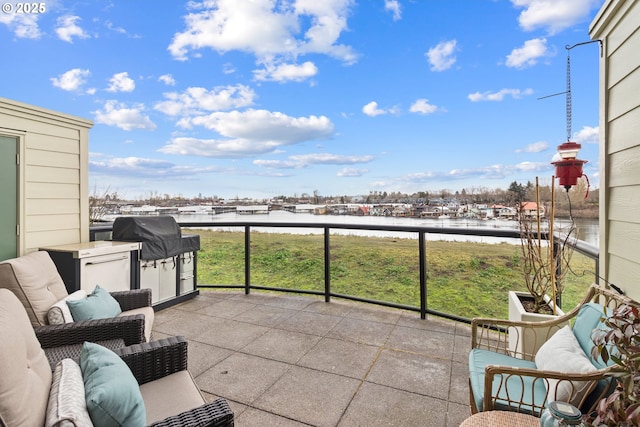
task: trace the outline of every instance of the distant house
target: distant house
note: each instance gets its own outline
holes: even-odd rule
[[[369,216],[369,210],[370,210],[368,206],[360,206],[358,210],[356,211],[355,215],[358,216]]]
[[[510,220],[515,219],[517,215],[517,209],[513,207],[500,205],[494,205],[494,216],[499,219],[503,219]],[[533,215],[535,215],[536,209],[535,202],[531,207]]]
[[[543,217],[545,216],[545,209],[543,205],[539,205],[535,202],[522,202],[519,207],[520,211],[525,217],[529,217],[533,218],[538,216]]]

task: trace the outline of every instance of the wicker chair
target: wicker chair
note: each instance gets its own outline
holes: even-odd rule
[[[51,425],[61,419],[79,421],[74,415],[84,409],[84,392],[81,387],[69,386],[72,382],[70,377],[63,378],[62,368],[52,374],[44,352],[34,333],[24,309],[15,295],[4,289],[0,289],[0,339],[3,344],[0,350],[0,426],[29,425]],[[145,408],[147,423],[153,426],[234,426],[234,416],[226,401],[222,397],[207,404],[187,369],[187,341],[181,337],[173,337],[121,348],[114,351],[128,366],[139,385]],[[74,396],[62,395],[65,390]],[[63,410],[55,404],[66,406]]]
[[[561,385],[569,390],[568,399],[584,413],[591,413],[598,401],[612,391],[610,368],[600,360],[591,357],[591,350],[594,345],[591,339],[591,332],[602,325],[602,319],[620,304],[632,302],[629,298],[597,285],[592,285],[581,303],[565,315],[552,320],[540,322],[522,322],[497,319],[476,318],[471,321],[471,351],[469,357],[470,383],[470,404],[472,413],[493,410],[506,410],[531,414],[539,416]],[[585,373],[566,372],[538,369],[536,365],[536,353],[518,352],[512,349],[523,347],[517,345],[517,340],[530,339],[546,342],[564,325],[569,323],[573,325],[571,331],[595,370]]]
[[[114,292],[110,294],[119,302],[122,312],[118,317],[112,318],[81,321],[49,325],[49,311],[54,304],[58,303],[69,296],[65,285],[48,253],[43,251],[38,251],[16,258],[0,262],[0,288],[7,288],[16,295],[24,307],[41,344],[45,349],[80,343],[84,341],[105,342],[120,340],[126,346],[150,340],[154,314],[151,304],[151,289]]]

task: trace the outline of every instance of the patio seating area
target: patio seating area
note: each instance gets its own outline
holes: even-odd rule
[[[469,325],[432,317],[422,321],[418,313],[335,299],[328,303],[319,297],[257,292],[203,290],[194,299],[157,312],[153,330],[153,340],[177,334],[186,337],[189,343],[189,370],[207,399],[225,398],[234,412],[236,426],[365,426],[374,425],[397,426],[457,426],[470,415],[468,392],[468,356],[471,342]]]

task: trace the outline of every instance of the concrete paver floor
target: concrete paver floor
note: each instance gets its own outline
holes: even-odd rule
[[[154,324],[154,338],[183,334],[189,341],[189,369],[207,399],[226,398],[235,414],[235,425],[239,427],[270,426],[421,426],[447,427],[458,426],[469,415],[467,358],[470,347],[469,325],[432,317],[422,321],[418,313],[335,299],[328,303],[320,298],[254,291],[248,296],[242,292],[202,290],[196,298],[157,312]]]

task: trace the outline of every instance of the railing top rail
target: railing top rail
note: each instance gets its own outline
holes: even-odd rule
[[[269,228],[291,228],[342,229],[363,230],[386,231],[419,232],[439,234],[486,236],[513,238],[519,238],[519,231],[515,229],[448,227],[439,227],[415,225],[389,225],[367,224],[352,224],[325,222],[274,222],[252,221],[226,221],[204,222],[189,222],[181,221],[177,223],[182,227],[243,227],[248,226],[254,228],[262,227]]]
[[[478,228],[456,227],[440,227],[416,225],[355,224],[324,222],[275,222],[242,220],[240,221],[209,221],[205,222],[197,221],[179,221],[178,224],[182,227],[190,228],[207,227],[244,227],[248,226],[252,228],[298,228],[323,229],[363,230],[408,232],[434,234],[509,238],[520,239],[520,233],[518,229],[504,228]],[[571,240],[576,251],[590,257],[598,259],[599,254],[599,248],[580,240]],[[112,223],[106,223],[102,225],[94,225],[90,227],[92,232],[108,232],[112,230]],[[546,238],[546,233],[541,234]],[[559,232],[554,235],[560,236]]]

